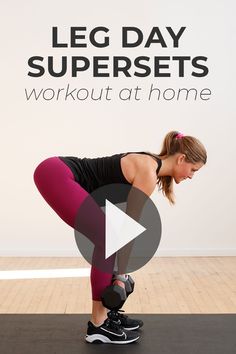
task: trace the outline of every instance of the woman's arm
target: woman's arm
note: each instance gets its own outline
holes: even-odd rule
[[[135,176],[132,186],[127,199],[127,203],[126,214],[138,222],[142,213],[143,208],[147,200],[154,190],[156,186],[157,179],[156,174],[149,171],[143,171]],[[117,258],[118,274],[126,274],[129,260],[129,256],[132,249],[133,243],[136,240],[134,239],[118,251]]]
[[[157,181],[156,173],[149,170],[145,171],[146,170],[143,171],[138,173],[135,177],[133,182],[132,187],[127,199],[127,208],[126,213],[137,221],[138,221],[142,211],[142,209],[146,200],[148,199],[155,189]],[[139,193],[136,189],[136,188],[142,192],[143,193]]]

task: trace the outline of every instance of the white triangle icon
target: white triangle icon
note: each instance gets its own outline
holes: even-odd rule
[[[117,207],[108,200],[106,198],[106,218],[105,223],[106,221],[105,236],[105,257],[106,259],[116,252],[139,235],[147,229],[144,227]]]

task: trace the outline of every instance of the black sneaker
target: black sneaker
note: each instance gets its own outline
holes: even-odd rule
[[[87,333],[85,337],[85,340],[90,343],[99,343],[120,344],[127,344],[135,341],[139,339],[140,336],[137,332],[127,331],[121,326],[120,321],[113,321],[112,319],[108,318],[107,318],[102,325],[98,327],[94,326],[92,322],[90,321],[88,322],[88,326]]]
[[[117,321],[120,320],[121,324],[122,327],[126,330],[130,331],[135,330],[143,326],[143,321],[139,319],[132,319],[130,318],[126,315],[120,313],[120,312],[124,312],[124,310],[119,310],[117,311],[110,311],[109,314],[113,320]]]

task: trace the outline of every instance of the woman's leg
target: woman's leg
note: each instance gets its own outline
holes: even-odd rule
[[[40,163],[34,171],[34,181],[40,193],[46,201],[59,216],[64,221],[73,228],[75,228],[77,214],[79,209],[83,202],[89,195],[75,180],[70,168],[61,160],[57,157],[50,157]],[[91,283],[93,304],[92,309],[92,316],[91,320],[96,324],[103,322],[107,316],[107,309],[102,304],[100,300],[101,294],[105,288],[111,284],[112,272],[104,272],[92,265],[90,279]],[[94,203],[93,207],[96,214],[95,221],[81,226],[81,227],[86,229],[87,236],[92,238],[94,234],[99,235],[105,235],[104,228],[104,214],[101,213],[101,217],[97,217],[101,210],[99,206]],[[110,257],[107,261],[108,270],[114,265],[115,257]],[[99,257],[99,249],[98,252],[95,256]],[[92,209],[90,215],[93,215]]]

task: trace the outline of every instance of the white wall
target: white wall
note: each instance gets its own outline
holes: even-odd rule
[[[1,167],[0,181],[1,196],[0,255],[5,256],[78,256],[73,229],[66,225],[45,202],[33,183],[33,171],[40,161],[48,156],[68,155],[94,157],[126,151],[147,150],[159,153],[163,137],[170,130],[176,129],[184,133],[198,137],[206,146],[208,153],[208,164],[192,179],[175,187],[177,202],[175,207],[171,207],[161,194],[155,191],[153,198],[160,211],[163,227],[162,238],[157,255],[236,255],[235,226],[235,192],[234,183],[236,175],[235,162],[235,52],[235,2],[229,0],[221,1],[162,1],[128,2],[123,0],[113,4],[109,1],[70,1],[66,3],[55,1],[24,1],[18,2],[5,2],[1,7],[1,79]],[[27,60],[30,56],[37,55],[47,56],[76,55],[126,55],[132,58],[142,55],[152,56],[157,55],[204,55],[208,57],[209,74],[204,78],[195,78],[188,75],[184,78],[155,78],[151,76],[146,78],[92,78],[87,73],[79,78],[66,77],[55,79],[48,76],[38,79],[28,78]],[[24,87],[65,87],[69,82],[71,86],[100,88],[109,85],[115,89],[140,86],[145,90],[153,83],[162,87],[211,88],[212,96],[209,101],[186,102],[166,101],[120,101],[116,99],[111,101],[65,102],[27,102],[24,95]],[[153,26],[158,26],[163,29],[167,26],[177,29],[182,26],[187,26],[180,48],[171,49],[171,41],[167,39],[169,48],[163,49],[157,45],[147,49],[142,46],[130,50],[121,48],[119,34],[122,26],[135,26],[141,28],[147,36]],[[69,26],[86,26],[91,29],[99,25],[108,27],[113,40],[109,48],[97,49],[90,46],[85,50],[51,48],[51,26],[58,26],[61,30],[62,40],[67,40]]]

